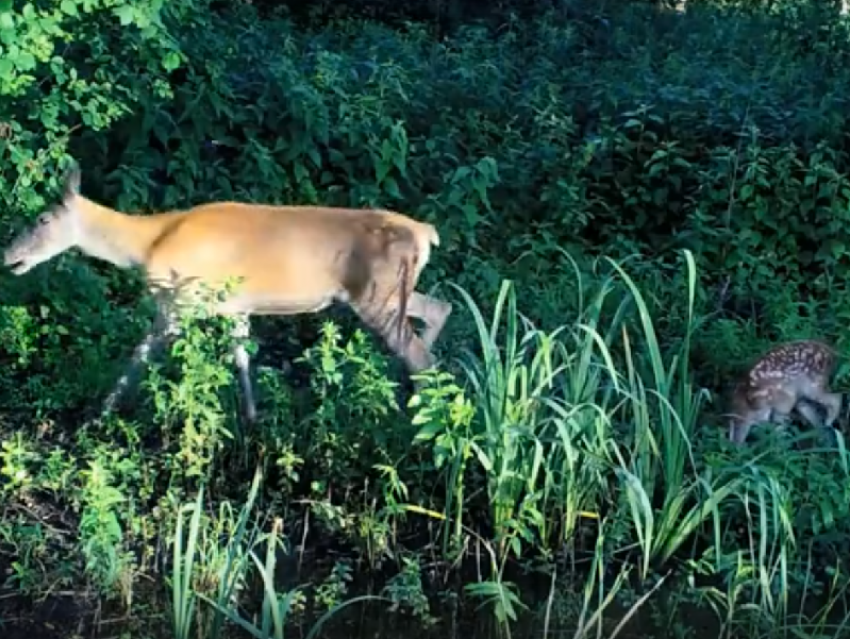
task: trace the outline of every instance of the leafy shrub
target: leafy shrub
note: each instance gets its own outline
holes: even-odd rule
[[[151,369],[136,405],[101,423],[85,419],[145,329],[150,310],[139,275],[67,254],[21,278],[0,274],[0,405],[0,508],[0,557],[8,563],[9,584],[28,594],[78,582],[130,605],[135,575],[172,571],[173,627],[185,637],[194,623],[214,634],[226,617],[246,629],[248,548],[268,540],[265,563],[252,554],[261,580],[265,630],[270,632],[274,566],[288,533],[320,551],[345,546],[372,569],[394,568],[386,593],[426,622],[439,571],[468,553],[473,538],[489,568],[465,592],[491,601],[500,624],[516,618],[523,605],[516,569],[564,550],[572,561],[594,555],[581,615],[594,592],[637,593],[597,577],[613,559],[638,570],[640,584],[659,586],[674,563],[692,580],[706,575],[726,585],[682,587],[675,597],[703,597],[716,606],[726,630],[764,632],[792,625],[787,597],[817,591],[831,602],[843,592],[850,519],[843,490],[848,464],[842,436],[828,449],[799,449],[760,428],[751,447],[732,451],[722,442],[719,396],[751,356],[778,340],[818,334],[843,347],[850,308],[834,287],[850,275],[843,233],[850,204],[847,149],[848,21],[808,3],[690,2],[684,15],[636,2],[590,6],[568,3],[525,20],[501,13],[436,34],[433,23],[383,23],[342,14],[310,20],[246,3],[65,1],[0,6],[0,226],[10,235],[48,204],[72,155],[82,163],[85,194],[122,210],[170,209],[216,199],[388,207],[437,224],[442,241],[421,281],[458,304],[439,345],[444,365],[410,403],[382,349],[346,315],[256,321],[262,420],[252,432],[240,428],[225,319],[191,321],[165,361]],[[330,609],[349,588],[349,563],[337,560],[313,600]],[[182,546],[185,503],[197,494],[189,534],[202,547]],[[207,608],[192,621],[192,595],[233,609]],[[287,615],[302,605],[294,590],[285,595]],[[248,523],[254,503],[273,520]],[[589,633],[598,616],[580,618],[569,621]],[[794,617],[795,631],[825,623]]]

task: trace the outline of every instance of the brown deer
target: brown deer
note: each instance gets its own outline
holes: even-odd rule
[[[348,305],[368,327],[376,331],[413,374],[431,367],[435,361],[430,351],[452,310],[451,304],[414,291],[421,273],[428,262],[432,246],[440,244],[436,227],[395,212],[311,206],[279,206],[230,202],[207,203],[186,210],[129,216],[79,195],[80,173],[76,166],[66,175],[63,202],[42,214],[33,228],[18,236],[5,251],[4,262],[17,276],[72,248],[120,267],[141,266],[159,308],[153,328],[136,348],[128,366],[103,404],[103,413],[111,411],[131,384],[131,377],[150,361],[151,351],[177,335],[179,311],[182,305],[197,299],[202,286],[220,286],[235,278],[238,282],[236,290],[213,307],[212,313],[234,317],[234,356],[244,400],[244,415],[250,423],[257,417],[249,371],[249,356],[241,341],[250,334],[250,314],[285,315],[319,312],[337,301]],[[427,325],[421,338],[414,331],[409,318],[419,318]]]
[[[813,426],[831,427],[841,411],[842,395],[829,391],[829,381],[837,365],[837,352],[825,343],[815,340],[800,340],[779,345],[771,349],[759,358],[738,381],[731,396],[729,416],[729,440],[739,444],[744,442],[753,425],[769,421],[783,427],[787,422],[790,414],[795,408],[802,417]],[[826,409],[826,419],[821,420],[813,403]]]

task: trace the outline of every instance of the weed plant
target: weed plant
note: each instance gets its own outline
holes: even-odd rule
[[[440,367],[421,376],[422,390],[412,395],[399,366],[346,312],[254,322],[259,423],[241,425],[227,319],[187,313],[180,338],[147,373],[131,404],[103,421],[89,419],[150,321],[152,308],[137,273],[67,254],[19,278],[0,270],[0,632],[60,636],[215,638],[374,634],[614,637],[841,637],[847,633],[850,536],[850,461],[842,428],[827,439],[757,427],[743,448],[727,443],[721,411],[731,377],[764,348],[781,340],[820,335],[847,353],[847,247],[842,235],[850,209],[846,95],[850,94],[850,21],[827,3],[781,0],[767,6],[724,0],[688,0],[684,13],[641,2],[565,3],[443,23],[396,17],[413,6],[397,5],[383,19],[365,18],[359,3],[317,4],[310,15],[257,3],[66,0],[0,5],[0,236],[9,237],[49,205],[72,158],[81,162],[85,194],[121,210],[163,210],[218,199],[394,208],[437,225],[441,238],[421,284],[456,305],[439,345]],[[846,356],[835,385],[848,390]]]

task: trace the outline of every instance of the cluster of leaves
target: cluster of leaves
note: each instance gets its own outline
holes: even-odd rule
[[[110,381],[145,322],[138,279],[128,272],[62,257],[23,278],[0,277],[0,398],[4,411],[0,534],[16,586],[36,590],[41,569],[67,580],[74,569],[56,560],[75,528],[85,575],[100,589],[116,590],[134,570],[153,566],[158,540],[173,532],[177,504],[204,483],[215,500],[238,499],[261,452],[269,479],[263,504],[285,513],[301,498],[320,529],[352,542],[374,568],[391,556],[406,525],[422,530],[405,509],[411,504],[443,521],[433,535],[456,552],[468,525],[498,541],[502,556],[550,549],[593,527],[601,512],[612,511],[605,551],[637,540],[644,561],[667,560],[713,515],[686,500],[717,504],[744,484],[714,482],[729,477],[730,455],[719,447],[717,433],[704,436],[699,464],[686,456],[671,413],[694,438],[701,415],[696,393],[665,378],[683,374],[668,354],[683,352],[702,383],[718,389],[734,369],[772,340],[817,332],[841,342],[850,307],[830,287],[850,274],[841,235],[850,211],[845,97],[850,81],[848,24],[805,2],[775,3],[769,14],[745,6],[694,4],[684,16],[633,3],[541,13],[536,20],[462,26],[442,40],[422,23],[395,27],[347,17],[306,28],[243,3],[223,7],[202,1],[63,0],[59,3],[0,4],[0,224],[10,230],[31,219],[53,196],[71,154],[82,164],[85,194],[123,210],[180,207],[213,199],[390,207],[438,224],[442,240],[421,285],[454,282],[470,293],[487,316],[506,277],[517,283],[505,345],[459,311],[442,337],[446,352],[480,343],[486,364],[501,367],[500,382],[475,363],[437,380],[415,407],[415,424],[400,406],[385,365],[361,333],[346,341],[331,325],[315,331],[315,344],[300,339],[283,355],[310,378],[303,387],[271,367],[260,369],[264,422],[256,433],[239,432],[226,346],[190,329],[174,348],[178,368],[153,368],[133,421],[79,428],[82,413]],[[784,522],[795,498],[794,528],[840,556],[850,538],[849,501],[829,489],[840,472],[839,461],[801,457],[790,466],[767,456],[759,471]],[[656,333],[637,351],[628,339],[614,339],[627,308],[610,291],[587,254],[622,255],[644,253],[629,269],[646,294],[631,330],[652,316]],[[60,519],[32,527],[31,502],[71,503],[72,520]],[[694,286],[669,256],[682,247],[694,251],[702,286]],[[691,333],[692,317],[732,309],[759,322],[711,321]],[[622,406],[613,401],[611,387],[628,382],[633,392]],[[723,515],[738,523],[750,514],[723,501]],[[520,333],[517,307],[541,329]],[[585,277],[574,279],[562,249],[569,249]],[[781,526],[764,524],[755,536],[771,540]],[[581,299],[590,292],[600,295],[589,312]],[[654,391],[674,408],[656,407]],[[718,553],[736,539],[725,532]],[[660,460],[654,437],[668,447]]]

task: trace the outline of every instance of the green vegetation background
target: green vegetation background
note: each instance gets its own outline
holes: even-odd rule
[[[58,592],[74,592],[68,616],[103,634],[101,604],[138,636],[249,636],[282,636],[282,623],[311,620],[357,592],[377,593],[413,616],[418,632],[439,632],[484,601],[498,632],[541,633],[553,623],[577,636],[640,617],[688,637],[683,610],[702,609],[727,636],[839,636],[844,628],[850,525],[850,465],[841,434],[813,447],[758,428],[745,449],[730,449],[719,413],[730,381],[758,352],[782,339],[819,336],[847,351],[850,190],[847,135],[850,88],[850,24],[837,3],[688,1],[686,13],[644,2],[475,3],[312,3],[310,8],[204,0],[0,0],[0,234],[6,241],[53,201],[72,157],[81,163],[85,195],[126,212],[181,208],[215,199],[387,207],[436,224],[443,239],[422,279],[422,288],[452,300],[456,308],[438,345],[444,364],[410,405],[399,365],[345,313],[254,322],[262,419],[250,432],[240,427],[224,320],[188,320],[185,334],[147,377],[132,406],[104,423],[87,421],[152,318],[140,276],[69,253],[19,278],[0,271],[0,563],[5,581],[0,616],[10,632],[51,621],[37,604]],[[846,359],[836,382],[846,385]]]

